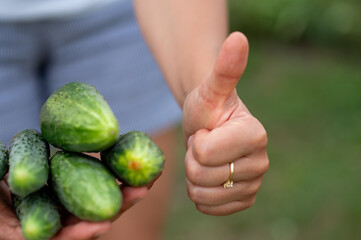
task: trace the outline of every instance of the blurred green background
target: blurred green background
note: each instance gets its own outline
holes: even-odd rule
[[[254,115],[264,124],[269,136],[269,146],[270,168],[265,177],[255,205],[243,212],[225,217],[211,217],[199,213],[186,195],[183,160],[179,162],[174,201],[165,232],[165,239],[174,240],[183,239],[194,240],[202,239],[293,240],[316,239],[320,240],[361,239],[361,33],[361,2],[357,0],[321,0],[317,1],[305,0],[230,0],[229,4],[230,14],[230,29],[244,32],[248,36],[250,43],[250,53],[248,67],[238,86],[238,93]],[[180,145],[179,158],[184,159],[184,149]]]

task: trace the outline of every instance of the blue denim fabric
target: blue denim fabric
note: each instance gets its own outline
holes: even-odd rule
[[[54,90],[71,81],[83,81],[95,86],[108,102],[119,121],[121,133],[136,129],[152,134],[174,125],[180,121],[181,111],[170,92],[162,75],[142,38],[133,13],[133,4],[129,1],[115,3],[101,10],[83,15],[76,18],[27,22],[0,23],[0,141],[8,144],[15,133],[26,128],[32,128],[39,129],[39,115],[41,107],[46,99]]]

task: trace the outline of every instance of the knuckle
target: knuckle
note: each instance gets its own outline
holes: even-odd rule
[[[208,151],[205,144],[195,140],[193,151],[195,159],[203,165],[206,165],[207,163],[208,155],[209,157]]]
[[[254,194],[253,185],[249,183],[247,183],[247,186],[243,189],[242,193],[241,193],[243,197],[248,197],[250,195]]]
[[[193,161],[191,160],[187,162],[186,167],[186,174],[188,179],[193,183],[199,183],[200,181],[201,175],[202,177],[201,168]]]
[[[235,212],[233,209],[229,210],[220,208],[217,206],[207,206],[196,204],[195,206],[197,210],[204,214],[211,216],[226,216],[235,213]]]
[[[261,149],[266,148],[268,141],[267,133],[265,129],[261,123],[256,119],[255,118],[256,124],[256,128],[253,139],[252,143],[255,147],[256,146]]]
[[[263,159],[258,163],[256,168],[255,171],[255,175],[257,176],[261,176],[263,175],[268,171],[269,167],[269,161],[268,157],[264,159]]]
[[[253,116],[247,113],[245,113],[242,117],[242,122],[243,122],[242,126],[247,128],[251,132],[248,132],[249,134],[248,144],[247,144],[250,149],[261,149],[266,148],[268,141],[267,133],[265,129],[261,123]]]
[[[199,204],[195,204],[196,209],[200,212],[207,215],[214,215],[211,210],[207,207],[203,207],[205,206]]]
[[[249,185],[244,192],[244,196],[245,195],[247,196],[256,194],[259,190],[261,186],[262,181],[259,179],[257,179],[257,180],[249,184]]]
[[[195,202],[193,203],[197,203],[201,202],[198,200],[202,199],[200,197],[200,191],[195,187],[189,187],[188,190],[188,195],[191,201]]]
[[[259,144],[260,148],[264,149],[265,148],[267,147],[268,141],[268,136],[266,131],[264,127],[263,128],[263,125],[261,129],[263,129],[259,131],[261,131],[259,139]]]
[[[264,175],[269,169],[270,165],[269,159],[267,156],[263,161],[262,167],[263,167],[262,171]]]
[[[255,196],[253,197],[247,201],[245,203],[245,207],[248,208],[252,207],[255,203],[256,201],[256,197]]]
[[[252,190],[255,195],[259,190],[260,190],[262,182],[262,181],[261,177],[260,179],[256,180],[254,184],[253,183],[253,187]]]

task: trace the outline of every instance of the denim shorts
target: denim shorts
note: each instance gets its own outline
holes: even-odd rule
[[[30,22],[0,22],[0,140],[9,145],[12,136],[16,133],[27,128],[39,129],[39,117],[41,106],[50,94],[56,89],[71,81],[83,81],[95,86],[108,102],[119,122],[121,133],[133,130],[140,130],[152,134],[175,125],[181,120],[181,112],[141,35],[135,19],[132,1],[119,1],[101,9],[71,18],[45,20]]]

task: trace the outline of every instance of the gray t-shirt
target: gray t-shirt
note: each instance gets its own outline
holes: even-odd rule
[[[0,0],[0,21],[30,21],[37,20],[69,17],[74,16],[100,8],[107,5],[112,2],[119,1],[123,0]]]

